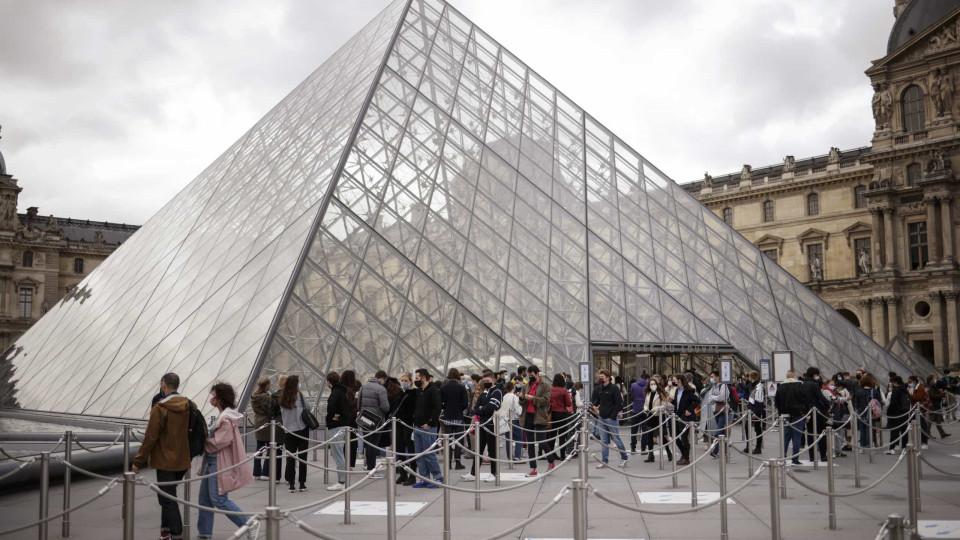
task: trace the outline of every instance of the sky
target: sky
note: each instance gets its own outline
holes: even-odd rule
[[[0,151],[21,188],[19,212],[36,205],[44,215],[138,224],[148,219],[387,4],[387,0],[213,0],[128,1],[120,0],[0,0]],[[786,154],[802,157],[826,154],[830,147],[853,148],[869,145],[873,127],[870,84],[863,71],[884,55],[895,0],[452,0],[452,5],[679,183],[739,171],[745,162],[757,167],[781,162]]]

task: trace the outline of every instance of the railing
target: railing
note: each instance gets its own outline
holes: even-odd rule
[[[501,436],[497,416],[483,425],[475,421],[460,434],[440,433],[432,445],[418,453],[401,453],[395,448],[399,420],[393,418],[373,433],[362,434],[349,427],[324,440],[303,438],[314,445],[294,453],[276,446],[277,423],[273,421],[261,427],[269,427],[270,442],[257,453],[232,466],[204,475],[171,482],[151,482],[128,470],[119,476],[104,476],[73,465],[71,450],[79,442],[69,430],[53,448],[36,456],[15,457],[0,448],[0,453],[21,464],[0,479],[8,478],[39,462],[40,473],[39,520],[0,531],[0,537],[37,528],[40,540],[47,540],[49,523],[62,518],[62,536],[69,536],[69,515],[101,498],[118,485],[122,485],[122,539],[132,540],[134,532],[135,488],[141,485],[183,506],[186,537],[192,508],[226,515],[243,516],[248,519],[230,538],[236,539],[265,525],[267,540],[280,540],[280,522],[286,519],[311,536],[328,540],[339,540],[336,536],[317,530],[302,520],[305,513],[341,498],[344,502],[344,524],[351,523],[351,495],[361,487],[381,478],[374,475],[383,470],[387,508],[386,539],[396,540],[396,481],[398,470],[443,489],[443,537],[448,540],[452,536],[450,494],[455,491],[474,494],[476,511],[482,509],[482,496],[521,489],[557,472],[577,459],[577,472],[542,509],[486,539],[502,538],[547,515],[565,496],[572,496],[574,540],[586,540],[589,497],[637,514],[678,515],[699,512],[719,506],[721,539],[728,538],[727,502],[767,473],[770,498],[771,539],[781,540],[781,500],[786,498],[787,480],[828,500],[828,528],[837,529],[836,499],[861,495],[880,486],[891,477],[905,460],[907,466],[908,516],[890,515],[876,538],[898,540],[916,534],[921,503],[920,484],[922,462],[935,471],[951,477],[960,477],[960,473],[943,470],[922,456],[920,418],[924,411],[917,406],[901,417],[909,428],[890,441],[890,445],[910,439],[890,469],[869,485],[862,488],[857,465],[854,491],[837,491],[834,467],[835,433],[849,424],[854,427],[854,457],[860,453],[856,415],[841,423],[827,425],[821,432],[816,423],[822,415],[814,410],[792,422],[798,424],[807,419],[814,423],[813,432],[820,433],[791,455],[785,455],[782,435],[779,456],[765,459],[736,449],[730,439],[738,424],[751,420],[748,412],[735,419],[724,432],[716,434],[708,450],[716,450],[720,492],[717,500],[704,504],[698,504],[697,473],[707,453],[696,459],[696,422],[680,422],[673,413],[658,409],[643,434],[659,434],[659,445],[649,450],[677,454],[677,440],[684,435],[689,438],[690,463],[679,469],[673,459],[671,471],[657,475],[642,475],[611,467],[607,469],[626,478],[653,479],[671,477],[676,488],[678,476],[690,470],[690,508],[675,510],[654,510],[615,500],[590,483],[588,461],[598,457],[588,451],[590,433],[598,429],[598,435],[611,435],[605,426],[593,420],[585,409],[574,414],[565,425],[549,431],[557,441],[575,432],[576,450],[550,471],[512,486],[500,487],[499,466],[495,488],[480,489],[479,444],[481,429],[495,437],[494,443],[513,443],[511,429],[508,437]],[[235,512],[206,507],[191,501],[190,484],[267,457],[269,484],[266,504],[261,512]],[[343,490],[305,504],[284,509],[276,505],[277,456],[292,459],[316,469],[345,475],[346,483]],[[380,431],[390,432],[392,444],[386,451],[385,462],[366,472],[328,467],[329,448],[343,443],[348,457],[353,436],[378,449],[370,437]],[[826,445],[827,487],[819,487],[785,470],[787,460],[817,447],[823,439]],[[450,449],[458,445],[474,455],[476,470],[474,488],[452,486],[449,468]],[[80,504],[70,504],[70,474],[74,472],[106,482],[94,496]],[[63,510],[50,516],[50,459],[61,462],[65,467]],[[731,449],[748,457],[748,479],[729,490],[727,480]],[[423,477],[410,464],[430,454],[442,457],[443,479]],[[130,441],[137,434],[126,425],[115,440],[97,451],[123,444],[125,468],[129,466]],[[781,416],[767,429],[750,437],[743,435],[738,442],[748,444],[772,430],[794,428]],[[185,489],[182,499],[164,492],[160,487],[183,484]],[[51,457],[51,451],[65,444],[64,457]],[[324,451],[324,465],[316,465],[317,451]],[[497,463],[518,461],[516,456],[509,460],[490,458]],[[538,459],[558,450],[555,445],[548,444],[549,451]],[[472,448],[462,442],[473,435]],[[312,463],[303,458],[311,452],[315,455]],[[359,482],[350,482],[351,476],[363,475]]]

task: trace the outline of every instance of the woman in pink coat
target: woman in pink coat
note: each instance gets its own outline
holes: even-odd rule
[[[226,383],[216,383],[211,389],[210,404],[220,411],[214,427],[210,432],[205,447],[205,457],[199,475],[208,475],[235,465],[246,459],[246,455],[243,443],[238,427],[244,416],[235,409],[235,393],[233,387]],[[228,493],[253,482],[252,470],[249,462],[200,481],[199,505],[228,511],[243,512],[239,506],[228,498]],[[208,510],[200,510],[197,527],[200,539],[212,538],[214,513]],[[238,515],[227,515],[229,519],[240,528],[249,519]],[[247,531],[247,538],[256,540],[259,530],[259,523]]]

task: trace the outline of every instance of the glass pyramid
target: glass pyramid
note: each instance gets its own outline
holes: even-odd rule
[[[941,374],[935,367],[933,363],[925,358],[904,340],[896,335],[885,348],[889,353],[900,361],[908,370],[900,373],[906,373],[918,375],[925,384],[925,378],[931,375],[939,378]]]
[[[774,350],[795,350],[798,366],[817,365],[826,372],[865,366],[878,371],[905,368],[602,125],[446,3],[439,0],[396,0],[261,120],[8,350],[3,358],[3,402],[29,409],[129,418],[145,418],[162,374],[175,370],[184,382],[181,391],[201,404],[212,382],[222,379],[243,390],[242,406],[260,374],[299,373],[308,394],[319,395],[327,370],[356,369],[361,376],[381,367],[396,374],[423,366],[442,374],[448,367],[514,369],[518,363],[537,363],[550,374],[588,360],[591,343],[715,344],[731,347],[745,363],[756,365]]]

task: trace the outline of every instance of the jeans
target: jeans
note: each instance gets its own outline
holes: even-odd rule
[[[296,475],[299,472],[300,485],[305,485],[307,473],[307,467],[306,463],[296,461],[293,456],[288,456],[286,461],[285,480],[292,487],[295,485]],[[304,428],[303,430],[291,432],[296,435],[288,434],[285,440],[285,447],[288,452],[301,452],[308,448],[308,441],[304,439],[309,436],[309,428]],[[308,457],[306,453],[297,454],[298,459],[304,460]]]
[[[253,463],[253,476],[256,477],[260,476],[267,477],[269,476],[269,465],[267,451],[269,445],[269,441],[263,441],[257,440],[257,451],[260,452],[262,448],[264,457],[256,458]],[[276,460],[276,473],[278,479],[282,477],[282,456],[280,453],[280,449],[281,445],[278,444],[278,454]]]
[[[328,431],[328,440],[337,441],[329,446],[333,454],[337,471],[338,482],[345,485],[346,477],[345,471],[346,467],[345,440],[345,433],[346,427],[343,426],[334,428]]]
[[[805,420],[802,414],[797,416],[789,416],[784,423],[784,456],[792,458],[792,460],[799,460],[799,453],[801,449],[803,439],[805,424]],[[793,455],[789,451],[790,441],[793,441]]]
[[[520,428],[519,419],[511,421],[511,437],[513,442],[512,449],[508,439],[506,442],[506,451],[508,459],[515,460],[519,457],[522,452],[523,440],[523,433]]]
[[[229,499],[227,494],[219,495],[217,475],[201,480],[198,504],[205,507],[228,511],[240,512],[244,511],[238,505]],[[214,513],[209,510],[199,510],[197,526],[198,534],[202,536],[211,537],[214,519]],[[206,454],[203,474],[211,474],[217,471],[217,460],[215,454]],[[248,518],[235,515],[226,516],[239,528],[247,522]]]
[[[564,460],[567,452],[570,449],[567,443],[572,434],[575,438],[575,431],[571,431],[570,419],[573,414],[563,411],[552,411],[552,429],[550,435],[551,440],[556,440],[555,444],[553,456],[555,460]]]
[[[714,417],[715,422],[715,426],[714,437],[718,437],[721,435],[726,435],[727,416],[725,412],[722,412]],[[711,456],[717,456],[719,451],[719,445],[716,445],[711,452]]]
[[[181,538],[183,525],[180,511],[178,503],[159,494],[157,494],[161,510],[161,532],[169,532],[172,537],[178,540]],[[167,471],[158,469],[156,472],[157,482],[181,481],[187,471]],[[177,485],[159,486],[160,490],[172,496],[176,497],[177,493]]]
[[[526,431],[527,443],[527,452],[531,469],[536,469],[537,465],[536,455],[545,454],[549,463],[554,463],[554,458],[550,451],[550,446],[548,441],[547,426],[534,423],[534,413],[527,413],[524,422]]]
[[[439,483],[443,483],[442,471],[435,453],[429,453],[418,458],[417,463],[418,473],[425,478],[432,478]],[[414,439],[415,453],[423,452],[437,440],[438,427],[431,427],[426,430],[422,428],[418,428],[414,432]]]
[[[601,454],[603,463],[608,463],[609,457],[609,450],[608,446],[612,440],[620,452],[621,459],[625,462],[628,458],[624,445],[619,434],[619,423],[617,419],[598,418],[598,425],[602,439],[603,444]]]

